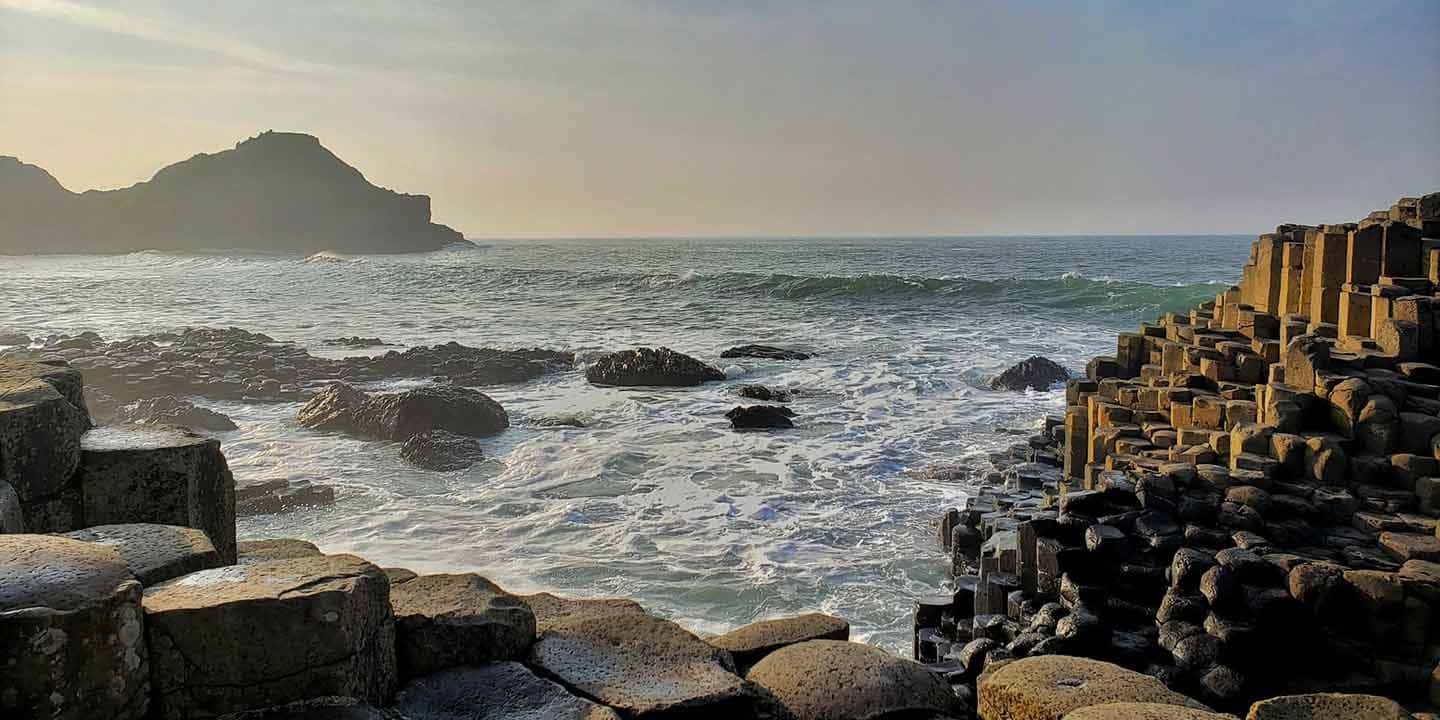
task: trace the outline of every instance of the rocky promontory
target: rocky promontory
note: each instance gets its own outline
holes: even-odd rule
[[[378,188],[309,135],[268,131],[237,144],[233,149],[211,154],[201,154],[158,170],[152,179],[121,189],[76,193],[66,189],[47,170],[0,155],[0,254],[119,253],[146,250],[176,251],[223,250],[308,254],[326,250],[345,253],[393,253],[433,251],[465,240],[459,232],[431,221],[430,198]]]

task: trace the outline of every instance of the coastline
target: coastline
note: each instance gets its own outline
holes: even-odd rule
[[[1217,660],[1239,641],[1293,646],[1296,629],[1269,617],[1301,608],[1363,618],[1385,642],[1428,630],[1436,579],[1422,517],[1430,465],[1417,449],[1428,422],[1405,417],[1435,398],[1435,378],[1414,359],[1434,356],[1433,336],[1405,314],[1433,306],[1407,279],[1419,276],[1433,293],[1437,251],[1420,237],[1435,237],[1417,201],[1415,217],[1311,228],[1290,226],[1260,239],[1243,281],[1212,303],[1120,336],[1117,355],[1092,361],[1087,378],[1069,384],[1066,416],[1049,421],[1006,476],[1010,491],[979,493],[966,508],[945,513],[941,533],[962,579],[953,595],[916,604],[916,652],[929,668],[850,644],[844,620],[814,615],[752,626],[707,641],[626,601],[564,601],[545,594],[517,597],[474,575],[424,575],[319,552],[301,540],[233,544],[235,489],[218,444],[180,431],[101,442],[90,426],[81,373],[61,357],[5,366],[5,477],[31,530],[110,532],[105,542],[30,534],[0,535],[0,548],[27,612],[0,606],[7,658],[24,670],[3,681],[13,709],[69,717],[191,717],[262,712],[265,717],[313,717],[316,703],[342,705],[346,717],[428,717],[457,694],[508,685],[553,700],[563,717],[865,717],[911,710],[918,717],[964,717],[974,705],[989,720],[1078,673],[1135,688],[1124,700],[1236,710],[1255,699],[1240,670]],[[1331,686],[1391,694],[1418,708],[1428,704],[1428,641],[1419,647],[1366,647],[1371,670],[1390,674],[1390,683]],[[1259,506],[1376,528],[1373,553],[1351,532],[1337,557],[1310,558],[1277,535],[1295,515],[1270,518]],[[1340,238],[1363,259],[1373,247],[1377,271],[1373,293],[1318,258]],[[315,647],[353,648],[318,664],[248,668],[236,659],[285,655],[303,637]],[[119,637],[111,655],[65,643],[38,655],[19,639],[54,637],[57,629]],[[1340,292],[1348,308],[1361,297],[1382,298],[1377,337],[1359,340],[1358,311],[1326,327]],[[544,357],[466,356],[466,372],[544,373]],[[299,400],[299,383],[222,386],[235,396]],[[136,389],[138,397],[167,388],[199,368],[178,366]],[[419,352],[405,371],[434,376],[449,358]],[[1385,458],[1384,477],[1357,475],[1345,458]],[[1335,390],[1352,379],[1367,384],[1363,402],[1335,401]],[[1307,289],[1319,304],[1317,325],[1293,321]],[[37,568],[56,563],[86,568],[70,578],[47,578]],[[57,652],[80,664],[57,677],[46,663]],[[1406,274],[1409,248],[1426,263],[1430,276]],[[851,679],[817,689],[806,680],[820,674]],[[1156,612],[1173,611],[1174,649]],[[1330,408],[1354,425],[1337,439]],[[1127,670],[1062,658],[1082,656],[1114,661]],[[1180,513],[1187,500],[1214,525]],[[0,493],[7,532],[14,528],[6,493]],[[1410,488],[1396,487],[1400,471],[1412,473]],[[265,343],[257,337],[236,335],[224,341]],[[1365,460],[1357,472],[1382,472]],[[1308,371],[1309,389],[1294,383]]]

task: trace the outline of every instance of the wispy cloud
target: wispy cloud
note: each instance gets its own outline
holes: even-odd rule
[[[211,53],[250,67],[289,73],[321,73],[335,71],[332,66],[312,62],[253,44],[223,33],[166,18],[144,17],[115,10],[63,0],[0,0],[0,11],[6,10],[52,18],[81,26],[167,45]]]

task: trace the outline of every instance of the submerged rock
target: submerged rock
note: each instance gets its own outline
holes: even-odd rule
[[[444,430],[431,430],[411,437],[403,443],[400,453],[402,458],[420,468],[437,471],[452,471],[468,468],[483,458],[483,452],[478,441],[472,437],[458,434]]]
[[[643,347],[637,349],[610,353],[599,358],[586,372],[587,380],[593,384],[617,386],[694,386],[705,382],[724,380],[723,372],[694,358],[664,347],[656,349]]]
[[[444,430],[461,435],[486,436],[496,434],[509,426],[508,415],[498,403],[483,393],[472,389],[445,385],[428,386],[397,393],[372,396],[343,383],[333,383],[315,396],[297,414],[297,421],[303,426],[313,429],[343,432],[363,437],[395,441],[402,441],[431,430]]]
[[[1002,389],[1018,391],[1026,389],[1047,390],[1057,384],[1070,378],[1069,372],[1061,365],[1041,356],[1033,356],[1009,368],[991,380],[990,385],[991,389]]]
[[[242,516],[282,513],[305,507],[318,507],[332,505],[335,501],[335,492],[333,488],[303,479],[292,479],[280,478],[237,487],[235,491],[236,514]]]
[[[754,344],[748,344],[727,349],[721,353],[721,358],[738,358],[745,357],[780,360],[808,360],[812,355],[803,352],[764,345]]]
[[[739,388],[737,392],[740,396],[752,399],[768,402],[790,402],[791,395],[788,391],[771,388],[761,385],[747,385]]]
[[[124,407],[114,414],[111,422],[119,424],[150,424],[171,425],[215,432],[237,430],[238,426],[226,415],[171,396],[141,400]]]
[[[358,336],[350,336],[323,340],[322,343],[327,346],[335,346],[351,348],[363,348],[385,346],[391,345],[382,340],[378,337],[372,337],[366,338]]]
[[[787,408],[763,405],[737,407],[726,413],[726,417],[731,420],[733,429],[785,429],[794,427],[792,419],[796,414]]]

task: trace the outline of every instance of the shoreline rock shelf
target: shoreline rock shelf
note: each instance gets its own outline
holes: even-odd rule
[[[1011,667],[1039,659],[1073,671],[1080,656],[1117,664],[1219,710],[1257,717],[1412,717],[1395,702],[1420,712],[1440,704],[1440,366],[1440,195],[1405,199],[1354,224],[1281,226],[1254,242],[1239,284],[1185,313],[1172,313],[1118,336],[1115,355],[1091,359],[1084,378],[1067,381],[1065,416],[1046,419],[1041,435],[991,459],[1007,470],[1003,487],[981,488],[961,507],[942,512],[938,536],[955,578],[950,592],[916,601],[914,656],[963,683],[975,683],[982,718],[1059,717],[995,710],[991,701]],[[1316,689],[1365,695],[1312,696]],[[1021,469],[1045,467],[1026,483]]]

